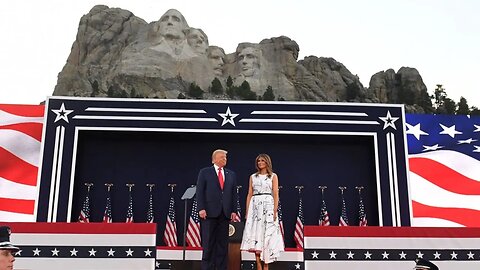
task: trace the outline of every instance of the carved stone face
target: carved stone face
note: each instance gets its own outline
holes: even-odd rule
[[[198,29],[190,28],[187,35],[187,41],[191,48],[196,52],[200,54],[206,54],[208,47],[208,41],[206,36],[200,31]]]
[[[209,55],[208,57],[213,70],[214,75],[222,76],[223,75],[224,63],[224,59],[225,55],[220,48],[213,48],[209,51]]]
[[[245,77],[249,77],[253,76],[256,70],[258,70],[259,66],[258,59],[258,52],[255,48],[251,47],[247,47],[240,51],[238,55],[238,63],[240,67],[240,73],[244,75]]]
[[[182,14],[176,10],[170,9],[160,18],[159,22],[160,26],[159,27],[159,31],[161,35],[167,38],[175,39],[179,39],[184,37],[183,31],[187,25],[183,18]]]

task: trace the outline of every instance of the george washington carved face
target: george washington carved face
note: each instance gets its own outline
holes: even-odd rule
[[[185,37],[184,32],[183,32],[188,26],[185,19],[182,14],[178,11],[174,9],[170,9],[160,18],[159,23],[159,30],[160,34],[168,39],[180,39]]]

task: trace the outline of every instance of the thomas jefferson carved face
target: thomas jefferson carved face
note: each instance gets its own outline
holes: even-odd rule
[[[165,37],[169,39],[179,39],[184,38],[183,30],[187,28],[188,26],[182,14],[178,11],[174,9],[170,9],[160,18],[159,23],[160,24],[159,29],[160,34]]]
[[[224,63],[225,54],[221,48],[213,46],[209,48],[209,53],[208,57],[213,70],[214,75],[221,76],[223,75]]]
[[[200,54],[206,54],[206,53],[208,49],[208,41],[207,37],[205,33],[199,29],[194,28],[190,28],[186,31],[187,33],[187,41],[191,48],[196,52]]]
[[[259,69],[259,51],[256,49],[252,47],[247,47],[243,49],[242,49],[238,55],[238,63],[240,67],[240,73],[246,77],[250,77],[254,75],[255,71]]]

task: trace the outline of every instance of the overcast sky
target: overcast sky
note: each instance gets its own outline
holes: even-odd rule
[[[341,0],[335,1],[307,0],[215,1],[124,0],[110,1],[70,0],[26,1],[18,0],[5,2],[1,8],[0,24],[2,28],[0,54],[0,103],[37,104],[52,94],[57,81],[57,76],[65,64],[76,35],[80,18],[97,4],[126,9],[148,22],[155,21],[168,9],[175,8],[183,14],[191,27],[201,28],[208,36],[210,45],[222,46],[228,54],[234,51],[239,42],[259,43],[263,39],[284,35],[296,41],[300,48],[299,60],[306,56],[331,57],[345,65],[353,74],[357,74],[364,86],[368,87],[371,76],[376,73],[391,68],[397,71],[401,66],[417,68],[421,75],[431,95],[437,84],[443,84],[449,97],[458,102],[462,95],[470,104],[480,107],[480,91],[478,79],[480,60],[480,0],[404,0],[400,1],[382,0]]]

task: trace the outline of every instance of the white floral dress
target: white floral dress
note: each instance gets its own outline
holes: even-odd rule
[[[278,217],[274,222],[274,201],[272,191],[272,183],[273,175],[269,179],[268,175],[254,174],[251,177],[252,181],[253,195],[250,200],[241,246],[241,250],[253,252],[260,254],[260,259],[266,263],[270,263],[276,261],[283,250],[284,252],[284,243],[279,224]]]

